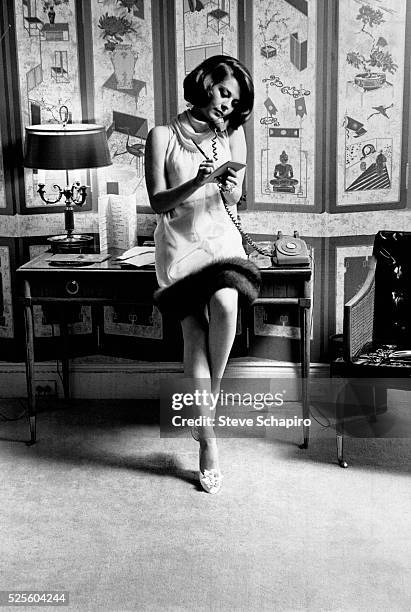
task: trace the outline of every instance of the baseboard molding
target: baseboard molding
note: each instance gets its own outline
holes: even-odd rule
[[[159,395],[160,380],[174,378],[176,374],[182,375],[183,370],[181,362],[148,362],[98,357],[72,360],[70,364],[70,375],[71,397],[82,399],[157,399]],[[257,359],[233,359],[228,362],[225,378],[298,378],[300,374],[300,365],[287,362],[276,362]],[[0,362],[0,398],[26,397],[25,365],[21,363]],[[56,390],[58,398],[63,396],[61,379],[55,362],[40,362],[35,365],[35,384],[43,386],[50,385],[53,391]],[[313,363],[310,369],[310,374],[317,378],[329,376],[329,366],[325,364]]]

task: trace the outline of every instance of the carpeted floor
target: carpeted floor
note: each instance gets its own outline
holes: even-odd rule
[[[315,427],[309,450],[299,450],[300,431],[272,429],[266,438],[220,439],[220,456],[225,478],[222,493],[213,497],[202,492],[196,482],[198,446],[191,438],[160,439],[156,402],[84,402],[44,407],[38,418],[38,444],[26,447],[27,422],[1,422],[0,454],[2,475],[1,498],[1,567],[0,590],[27,589],[68,590],[71,610],[152,611],[160,610],[263,611],[410,611],[410,553],[410,439],[349,439],[346,445],[350,468],[344,471],[335,463],[335,446],[332,431]],[[17,402],[2,403],[1,411],[13,415],[22,408]],[[295,407],[283,408],[284,415],[298,413]]]

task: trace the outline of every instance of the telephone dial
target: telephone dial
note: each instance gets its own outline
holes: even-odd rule
[[[285,265],[298,265],[300,266],[309,265],[310,261],[310,257],[307,245],[304,240],[300,239],[298,232],[294,231],[294,236],[283,236],[282,232],[279,230],[276,241],[273,244],[273,252],[271,257],[273,264],[278,266]]]

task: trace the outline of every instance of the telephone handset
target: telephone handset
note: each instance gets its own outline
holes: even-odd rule
[[[222,132],[226,130],[227,128],[228,122],[225,121],[223,117],[220,117],[211,123],[215,131],[218,132]]]

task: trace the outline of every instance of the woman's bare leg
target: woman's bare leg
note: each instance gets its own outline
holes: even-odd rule
[[[219,393],[221,380],[223,376],[234,340],[236,329],[238,305],[238,293],[236,289],[230,288],[224,288],[217,291],[211,298],[209,304],[209,322],[208,345],[211,376],[212,393]]]
[[[189,315],[181,321],[184,343],[184,376],[193,380],[193,385],[196,389],[205,390],[210,394],[211,388],[211,377],[208,350],[208,321],[204,313],[196,315]],[[198,428],[201,452],[200,455],[200,469],[204,474],[204,470],[219,469],[218,460],[218,451],[213,427],[208,426]],[[192,416],[214,417],[214,412],[210,410],[209,404],[203,404],[195,407],[197,412]]]
[[[209,364],[207,343],[208,327],[208,321],[204,313],[200,313],[195,315],[190,315],[184,318],[181,322],[184,344],[184,376],[191,378],[205,380],[210,379],[210,368]]]

